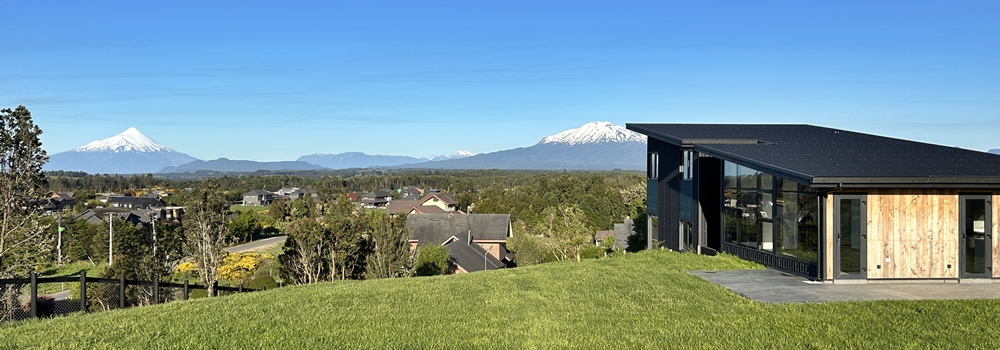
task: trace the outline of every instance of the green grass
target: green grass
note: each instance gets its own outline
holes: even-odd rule
[[[843,302],[818,304],[764,304],[753,302],[686,272],[690,270],[760,268],[730,256],[708,257],[662,251],[651,251],[614,258],[545,264],[539,266],[462,275],[295,286],[270,291],[38,321],[0,325],[0,337],[7,347],[78,348],[435,348],[733,348],[810,348],[831,349],[854,348],[1000,348],[1000,300]]]
[[[260,211],[267,210],[269,206],[251,206],[237,205],[233,205],[229,208],[232,212],[241,211],[241,212],[248,211]]]

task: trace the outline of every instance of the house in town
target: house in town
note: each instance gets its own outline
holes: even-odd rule
[[[376,191],[362,194],[361,197],[360,202],[363,206],[371,208],[382,208],[387,206],[392,199],[392,191],[385,189],[381,189]]]
[[[268,206],[274,199],[274,193],[266,190],[253,190],[243,194],[243,198],[242,203],[245,206]]]
[[[389,202],[387,206],[388,214],[392,215],[396,215],[404,213],[409,214],[425,214],[456,213],[463,213],[458,208],[458,204],[450,195],[439,193],[433,193],[417,200],[412,200],[400,199]]]
[[[163,201],[158,198],[125,196],[113,196],[108,198],[108,204],[112,207],[117,208],[140,209],[148,209],[154,207],[161,207],[164,205]]]
[[[436,244],[448,247],[455,272],[468,272],[499,268],[505,266],[505,262],[513,260],[513,256],[506,248],[506,239],[511,236],[510,214],[472,214],[440,213],[434,214],[411,215],[407,217],[406,226],[410,232],[410,241],[412,250],[423,244]],[[476,255],[475,263],[470,263],[470,257]]]
[[[647,135],[647,203],[649,238],[670,249],[709,253],[723,251],[779,269],[830,282],[911,280],[915,279],[972,282],[1000,277],[1000,246],[996,237],[1000,207],[991,204],[1000,197],[1000,155],[810,125],[684,124],[627,124],[628,129]]]

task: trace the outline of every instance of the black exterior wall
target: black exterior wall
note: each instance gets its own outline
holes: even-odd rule
[[[659,221],[658,229],[655,234],[651,233],[652,237],[659,241],[665,247],[670,249],[679,250],[680,246],[679,218],[680,214],[680,184],[681,148],[655,139],[649,138],[647,145],[648,152],[655,152],[659,154],[659,177],[657,185],[657,206],[656,215]]]
[[[701,223],[704,227],[699,227],[700,237],[705,238],[698,244],[721,252],[722,247],[722,210],[721,206],[722,200],[721,186],[722,182],[723,160],[702,155],[698,157],[695,162],[696,176],[694,189],[695,193],[694,200],[702,215]]]

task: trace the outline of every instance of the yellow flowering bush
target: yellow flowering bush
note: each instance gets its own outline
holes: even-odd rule
[[[228,253],[224,256],[217,276],[222,279],[226,279],[240,283],[240,284],[253,274],[261,264],[263,262],[274,258],[273,255],[265,253],[249,252],[245,253]]]

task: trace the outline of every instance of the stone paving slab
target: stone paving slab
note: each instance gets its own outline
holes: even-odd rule
[[[841,284],[827,284],[811,281],[803,277],[769,269],[763,270],[710,271],[689,271],[694,274],[750,299],[766,303],[799,303],[841,301],[882,300],[964,299],[1000,299],[1000,283],[966,283],[944,282]]]

